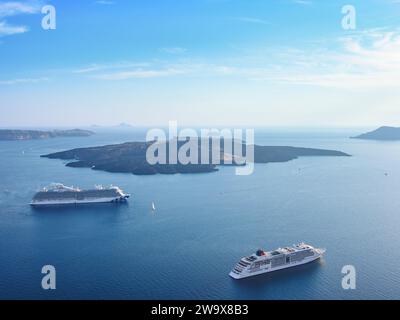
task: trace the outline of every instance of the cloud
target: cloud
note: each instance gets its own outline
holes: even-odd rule
[[[235,19],[242,22],[244,22],[258,24],[262,24],[267,25],[272,24],[268,21],[263,19],[252,17],[240,17]]]
[[[312,3],[312,1],[310,0],[293,0],[294,3],[302,5],[311,5]]]
[[[25,26],[15,26],[7,24],[7,22],[5,21],[0,21],[0,37],[3,36],[7,36],[11,35],[24,33],[30,30],[29,29],[29,28]]]
[[[18,15],[29,14],[35,14],[40,12],[40,7],[39,2],[35,1],[25,3],[21,2],[0,2],[0,19],[4,19],[6,17],[10,17]],[[24,33],[30,30],[27,26],[16,26],[8,24],[5,20],[0,20],[0,36],[7,36],[11,35]]]
[[[72,71],[74,73],[80,74],[85,73],[89,73],[97,71],[104,69],[104,66],[96,65],[93,65],[89,66],[77,69]]]
[[[133,79],[144,79],[183,76],[198,77],[221,77],[263,81],[273,84],[285,84],[350,89],[365,89],[387,87],[397,87],[400,82],[400,30],[381,29],[364,30],[350,33],[345,37],[340,37],[329,41],[330,48],[324,48],[322,43],[317,43],[309,49],[287,48],[269,48],[265,50],[253,50],[245,52],[237,56],[226,57],[222,63],[211,59],[191,59],[190,57],[167,59],[163,61],[158,60],[142,63],[133,63],[127,62],[113,63],[106,65],[94,64],[72,71],[76,74],[86,74],[93,79],[112,81],[119,81]],[[337,46],[332,46],[333,42]]]
[[[0,80],[0,85],[8,85],[25,84],[32,84],[50,80],[47,78],[18,78],[16,79],[4,80]]]
[[[34,14],[39,12],[40,11],[40,7],[38,3],[38,2],[23,3],[21,2],[3,2],[1,3],[0,4],[0,18],[2,17],[6,17],[18,15],[23,14]]]
[[[105,5],[113,5],[117,3],[115,1],[99,0],[100,1],[95,1],[96,4]]]
[[[188,51],[187,50],[186,48],[178,47],[164,47],[166,48],[161,48],[160,51],[170,54],[183,54]]]
[[[355,89],[366,89],[384,87],[397,87],[400,82],[400,31],[389,31],[367,30],[337,40],[339,47],[334,50],[321,49],[307,50],[297,50],[286,48],[285,53],[274,57],[274,65],[264,67],[239,67],[219,69],[222,74],[233,76],[234,75],[246,77],[256,80],[262,80],[277,83],[284,83],[294,85],[301,85]]]
[[[96,73],[94,72],[111,69],[114,70],[132,68],[136,68],[149,67],[151,64],[147,62],[140,62],[142,63],[134,62],[118,62],[120,63],[100,64],[96,64],[96,63],[86,66],[78,68],[74,70],[72,70],[72,73],[79,74]]]
[[[180,75],[195,74],[194,69],[196,64],[190,63],[189,64],[183,63],[171,63],[167,61],[153,60],[155,61],[143,62],[117,62],[106,64],[99,64],[93,63],[93,64],[72,70],[72,73],[78,75],[85,75],[90,78],[94,79],[112,81],[117,81],[133,79],[140,79],[153,78],[168,77]]]
[[[184,70],[173,69],[155,70],[147,70],[137,69],[137,70],[114,72],[105,74],[95,75],[91,77],[101,80],[107,80],[112,81],[125,80],[134,79],[157,78],[164,77],[173,76],[186,73]]]

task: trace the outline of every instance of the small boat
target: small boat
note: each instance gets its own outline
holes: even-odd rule
[[[155,204],[153,201],[151,207],[153,212],[154,211],[156,210],[155,205]]]

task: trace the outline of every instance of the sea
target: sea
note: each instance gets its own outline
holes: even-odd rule
[[[285,163],[257,164],[251,176],[237,176],[233,167],[221,167],[215,173],[140,176],[66,167],[66,161],[41,158],[40,155],[75,148],[145,140],[146,129],[98,130],[92,137],[0,142],[0,299],[229,299],[286,300],[301,299],[400,299],[400,165],[400,142],[355,140],[348,137],[364,132],[359,129],[259,129],[254,132],[257,144],[335,149],[348,153],[352,157],[304,157]],[[258,249],[271,250],[305,241],[313,246],[327,249],[324,258],[314,263],[238,281],[228,277],[229,272],[241,257],[252,254]],[[127,204],[39,209],[30,208],[29,203],[36,191],[52,183],[61,183],[82,188],[92,188],[96,185],[116,185],[132,195]],[[47,264],[56,268],[56,290],[42,289],[42,268]],[[345,290],[342,285],[346,266],[355,267],[355,288]]]

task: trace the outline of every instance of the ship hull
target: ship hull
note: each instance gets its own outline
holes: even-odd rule
[[[248,272],[240,274],[237,274],[233,272],[230,272],[229,277],[230,275],[233,279],[238,280],[247,278],[264,274],[272,272],[290,268],[310,263],[320,259],[323,255],[323,253],[312,257],[308,258],[298,262],[288,264],[274,268],[263,269],[259,271],[253,272]]]
[[[96,204],[117,203],[124,203],[126,202],[128,197],[120,197],[116,198],[102,198],[87,200],[76,200],[76,199],[57,201],[48,201],[32,202],[29,204],[33,207],[41,207],[62,206],[81,205]]]

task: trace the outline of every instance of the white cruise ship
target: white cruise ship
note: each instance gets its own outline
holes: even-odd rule
[[[64,205],[92,204],[99,203],[114,203],[125,202],[130,196],[129,194],[125,194],[120,188],[113,186],[106,188],[97,185],[96,189],[88,190],[81,190],[78,188],[64,186],[63,184],[53,184],[50,186],[35,194],[30,204],[36,207],[41,206]]]
[[[266,252],[262,250],[259,250],[254,254],[248,257],[243,258],[238,262],[229,275],[235,279],[240,279],[292,267],[308,263],[316,260],[322,257],[326,250],[324,249],[317,249],[304,243],[300,243],[291,247],[280,248],[274,251]]]

